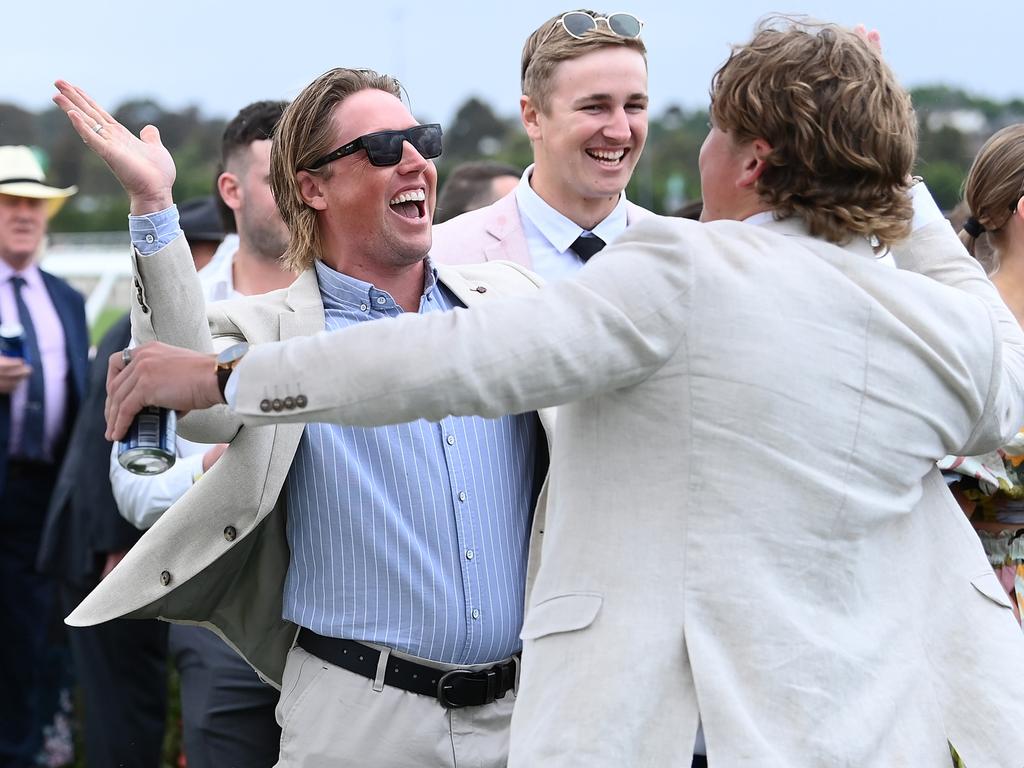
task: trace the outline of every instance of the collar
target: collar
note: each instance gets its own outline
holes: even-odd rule
[[[807,237],[813,237],[810,232],[805,221],[799,216],[790,216],[783,219],[776,219],[773,211],[764,211],[745,218],[741,223],[765,227],[786,236]],[[891,263],[891,257],[888,257],[888,250],[877,255],[867,237],[854,237],[851,241],[839,247],[851,252],[876,260],[886,261],[886,257]]]
[[[585,230],[558,211],[540,197],[528,183],[534,167],[531,163],[525,170],[515,191],[516,198],[520,213],[529,219],[551,245],[560,253],[564,253],[581,234],[588,232],[598,236],[606,243],[612,242],[627,229],[627,205],[625,193],[620,193],[618,202],[610,214],[591,230]]]
[[[314,266],[324,309],[345,309],[358,308],[365,311],[368,306],[380,311],[396,308],[397,304],[388,292],[377,289],[374,285],[335,270],[319,260],[315,260]],[[437,272],[428,256],[424,263],[424,282],[423,297],[434,291],[437,284]]]
[[[18,275],[25,279],[26,285],[36,289],[45,288],[43,281],[42,275],[37,264],[33,262],[23,269],[17,271],[6,262],[0,259],[0,285],[5,285],[13,276]]]

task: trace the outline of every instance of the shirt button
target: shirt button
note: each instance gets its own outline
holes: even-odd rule
[[[364,303],[363,303],[361,304],[360,305],[360,310],[364,312],[368,310],[368,305]]]
[[[471,615],[474,620],[478,620],[480,615],[480,613],[479,609],[474,608],[471,613]]]
[[[376,300],[377,304],[382,305],[386,303],[386,298],[382,296],[376,298]]]
[[[466,551],[466,556],[467,560],[471,560],[473,559],[475,555],[474,550],[470,549]]]
[[[454,435],[448,435],[446,439],[447,444],[450,445],[454,445],[456,441],[456,439]]]
[[[236,529],[232,526],[228,526],[224,529],[223,533],[224,539],[230,542],[235,539],[237,534]]]
[[[155,237],[151,234],[147,234],[145,237],[145,241],[149,244],[151,244],[155,241]]]
[[[160,575],[160,581],[161,585],[166,586],[170,584],[172,579],[169,571],[163,570]]]
[[[458,498],[460,502],[465,502],[467,498],[467,495],[465,491],[461,491],[458,495]]]

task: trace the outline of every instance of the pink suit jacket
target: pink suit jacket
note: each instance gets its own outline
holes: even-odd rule
[[[429,255],[438,263],[452,265],[472,264],[487,261],[503,260],[517,263],[528,269],[534,269],[518,207],[514,190],[493,204],[458,216],[433,228],[433,244]],[[631,225],[644,218],[655,216],[651,212],[627,201],[627,225]]]

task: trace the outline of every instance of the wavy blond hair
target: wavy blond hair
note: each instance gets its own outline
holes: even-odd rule
[[[401,85],[395,78],[366,69],[335,68],[324,73],[303,89],[285,110],[275,132],[271,152],[271,187],[279,211],[290,233],[290,244],[283,257],[286,266],[296,271],[307,269],[322,255],[322,244],[317,223],[317,212],[306,204],[301,194],[296,174],[301,170],[330,179],[332,164],[311,171],[308,166],[335,148],[332,144],[335,128],[331,120],[336,106],[353,94],[366,89],[378,89],[401,99]]]
[[[879,249],[907,237],[913,212],[908,194],[916,147],[917,123],[910,98],[881,57],[859,34],[838,26],[784,17],[772,17],[760,23],[750,43],[737,47],[712,79],[711,112],[715,124],[741,143],[763,138],[772,147],[755,189],[780,219],[794,214],[804,218],[813,234],[842,245],[858,235],[874,239]]]

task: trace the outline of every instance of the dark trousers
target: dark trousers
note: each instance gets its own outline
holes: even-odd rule
[[[119,619],[94,626],[68,628],[69,639],[82,705],[83,740],[87,767],[116,766],[120,768],[155,768],[161,764],[167,705],[167,648],[168,624],[154,619],[141,620]],[[60,591],[63,614],[68,614],[85,596],[85,591],[63,584]]]
[[[42,740],[42,727],[53,713],[47,702],[46,663],[50,633],[55,617],[55,586],[52,578],[38,574],[35,565],[45,514],[56,474],[55,468],[45,466],[25,466],[9,463],[6,484],[0,495],[0,624],[3,634],[0,652],[0,768],[21,768],[32,765]]]
[[[691,768],[708,768],[708,764],[706,756],[700,755],[694,755],[692,763]]]
[[[280,748],[280,729],[274,716],[279,694],[276,689],[260,680],[252,668],[218,636],[203,627],[172,624],[169,637],[170,655],[180,675],[184,749],[189,768],[271,768],[277,761]]]

